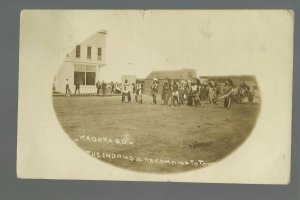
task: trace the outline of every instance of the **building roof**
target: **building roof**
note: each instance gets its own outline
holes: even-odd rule
[[[197,77],[196,72],[196,70],[192,69],[183,69],[181,70],[158,71],[154,71],[149,74],[146,78],[147,79],[154,79],[152,78],[164,79],[168,78],[173,79],[186,79],[195,78]]]

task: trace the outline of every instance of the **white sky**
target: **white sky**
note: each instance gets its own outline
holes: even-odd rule
[[[193,12],[189,13],[184,11],[165,13],[147,11],[145,12],[135,12],[131,14],[120,13],[113,18],[111,18],[112,24],[118,23],[114,26],[107,27],[108,32],[107,37],[107,68],[102,70],[106,81],[113,79],[119,79],[120,75],[125,74],[131,74],[144,78],[153,70],[168,70],[186,68],[193,68],[197,70],[198,75],[204,75],[211,74],[215,75],[234,74],[243,74],[248,73],[242,68],[251,65],[255,65],[255,61],[251,60],[254,54],[261,54],[266,48],[263,43],[268,41],[268,36],[264,30],[266,29],[261,21],[269,21],[270,15],[263,17],[263,14],[253,13],[243,14],[244,20],[240,20],[239,12],[234,13],[227,11],[222,14],[210,11],[204,12]],[[233,71],[223,71],[229,64]],[[278,31],[282,28],[273,24]]]
[[[289,13],[279,18],[276,11],[271,13],[266,11],[215,11],[210,10],[204,11],[183,11],[174,10],[172,11],[104,11],[74,12],[62,13],[68,25],[61,27],[72,33],[72,43],[77,43],[84,40],[97,31],[102,30],[107,30],[107,39],[106,52],[107,66],[101,69],[100,79],[107,81],[119,81],[122,75],[135,75],[139,78],[144,78],[154,70],[175,70],[183,68],[192,68],[197,70],[198,75],[256,75],[256,68],[261,68],[270,63],[270,60],[277,62],[273,55],[277,52],[280,47],[287,44],[287,42],[278,40],[274,37],[270,37],[270,33],[277,33],[277,35],[285,35],[289,34],[288,29],[289,23],[282,22],[290,22],[290,17]],[[61,20],[61,15],[57,18]],[[285,28],[282,24],[287,24]]]

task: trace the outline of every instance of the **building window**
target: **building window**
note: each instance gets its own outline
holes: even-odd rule
[[[94,85],[96,84],[95,79],[96,81],[96,66],[90,65],[86,65],[86,85]]]
[[[76,58],[80,58],[80,45],[77,45],[76,48]]]
[[[85,85],[85,65],[76,65],[78,64],[74,65],[74,85],[78,82],[80,82],[81,85]]]
[[[95,85],[95,81],[96,73],[94,72],[86,72],[86,85]]]
[[[79,72],[75,71],[74,74],[74,84],[75,86],[77,82],[80,82],[80,85],[85,85],[85,72]]]
[[[87,47],[87,59],[91,59],[91,47]]]
[[[98,60],[102,60],[102,48],[98,48],[97,55]]]
[[[95,85],[96,75],[96,66],[90,65],[81,65],[75,64],[74,67],[74,85],[79,81],[81,85]]]

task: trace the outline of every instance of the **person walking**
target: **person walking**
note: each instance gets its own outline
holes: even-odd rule
[[[111,83],[111,94],[113,94],[115,90],[115,86],[112,80]]]
[[[71,95],[71,92],[68,78],[67,78],[65,83],[66,85],[66,91],[65,95],[68,96],[70,93]]]
[[[78,90],[78,94],[80,94],[80,90],[81,80],[78,79],[75,83],[75,93],[76,95]]]

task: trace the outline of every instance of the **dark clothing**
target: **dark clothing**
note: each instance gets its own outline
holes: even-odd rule
[[[96,83],[97,93],[98,94],[100,94],[101,85],[99,81]]]
[[[111,94],[114,93],[114,89],[115,91],[114,86],[114,85],[115,84],[111,83]]]
[[[162,94],[162,99],[167,106],[168,103],[169,94],[168,96],[169,91],[168,93],[169,87],[168,83],[166,83],[163,85]]]
[[[106,83],[102,83],[102,90],[104,96],[106,92]]]
[[[69,84],[66,84],[66,94],[69,93],[71,93],[69,86]]]
[[[75,85],[75,95],[77,92],[77,90],[80,95],[80,81],[77,81]]]
[[[177,84],[175,82],[173,85],[173,91],[178,91],[178,89],[179,89]]]
[[[126,93],[123,92],[122,95],[122,102],[126,101],[125,100],[125,96],[126,98],[127,96],[128,102],[131,102],[131,97],[130,92]]]
[[[224,107],[228,109],[231,107],[232,101],[232,95],[225,97],[224,102]],[[224,93],[226,94],[230,92],[232,88],[229,86],[225,86],[224,89]]]
[[[229,109],[231,106],[232,100],[233,99],[229,96],[225,98],[224,101],[224,107]]]
[[[191,106],[192,104],[193,99],[192,98],[192,86],[188,84],[187,83],[185,90],[185,91],[187,98],[187,105]]]
[[[153,103],[156,104],[157,104],[157,101],[156,100],[157,94],[155,93],[152,94],[153,99]]]
[[[75,86],[75,94],[76,94],[78,90],[78,94],[80,94],[80,81],[78,81],[80,80],[76,81]]]
[[[157,83],[153,83],[151,86],[152,95],[154,93],[156,93],[157,95],[158,91],[158,84]]]
[[[156,98],[158,93],[158,84],[157,83],[153,83],[151,86],[152,95],[153,99],[153,104],[157,104]]]

